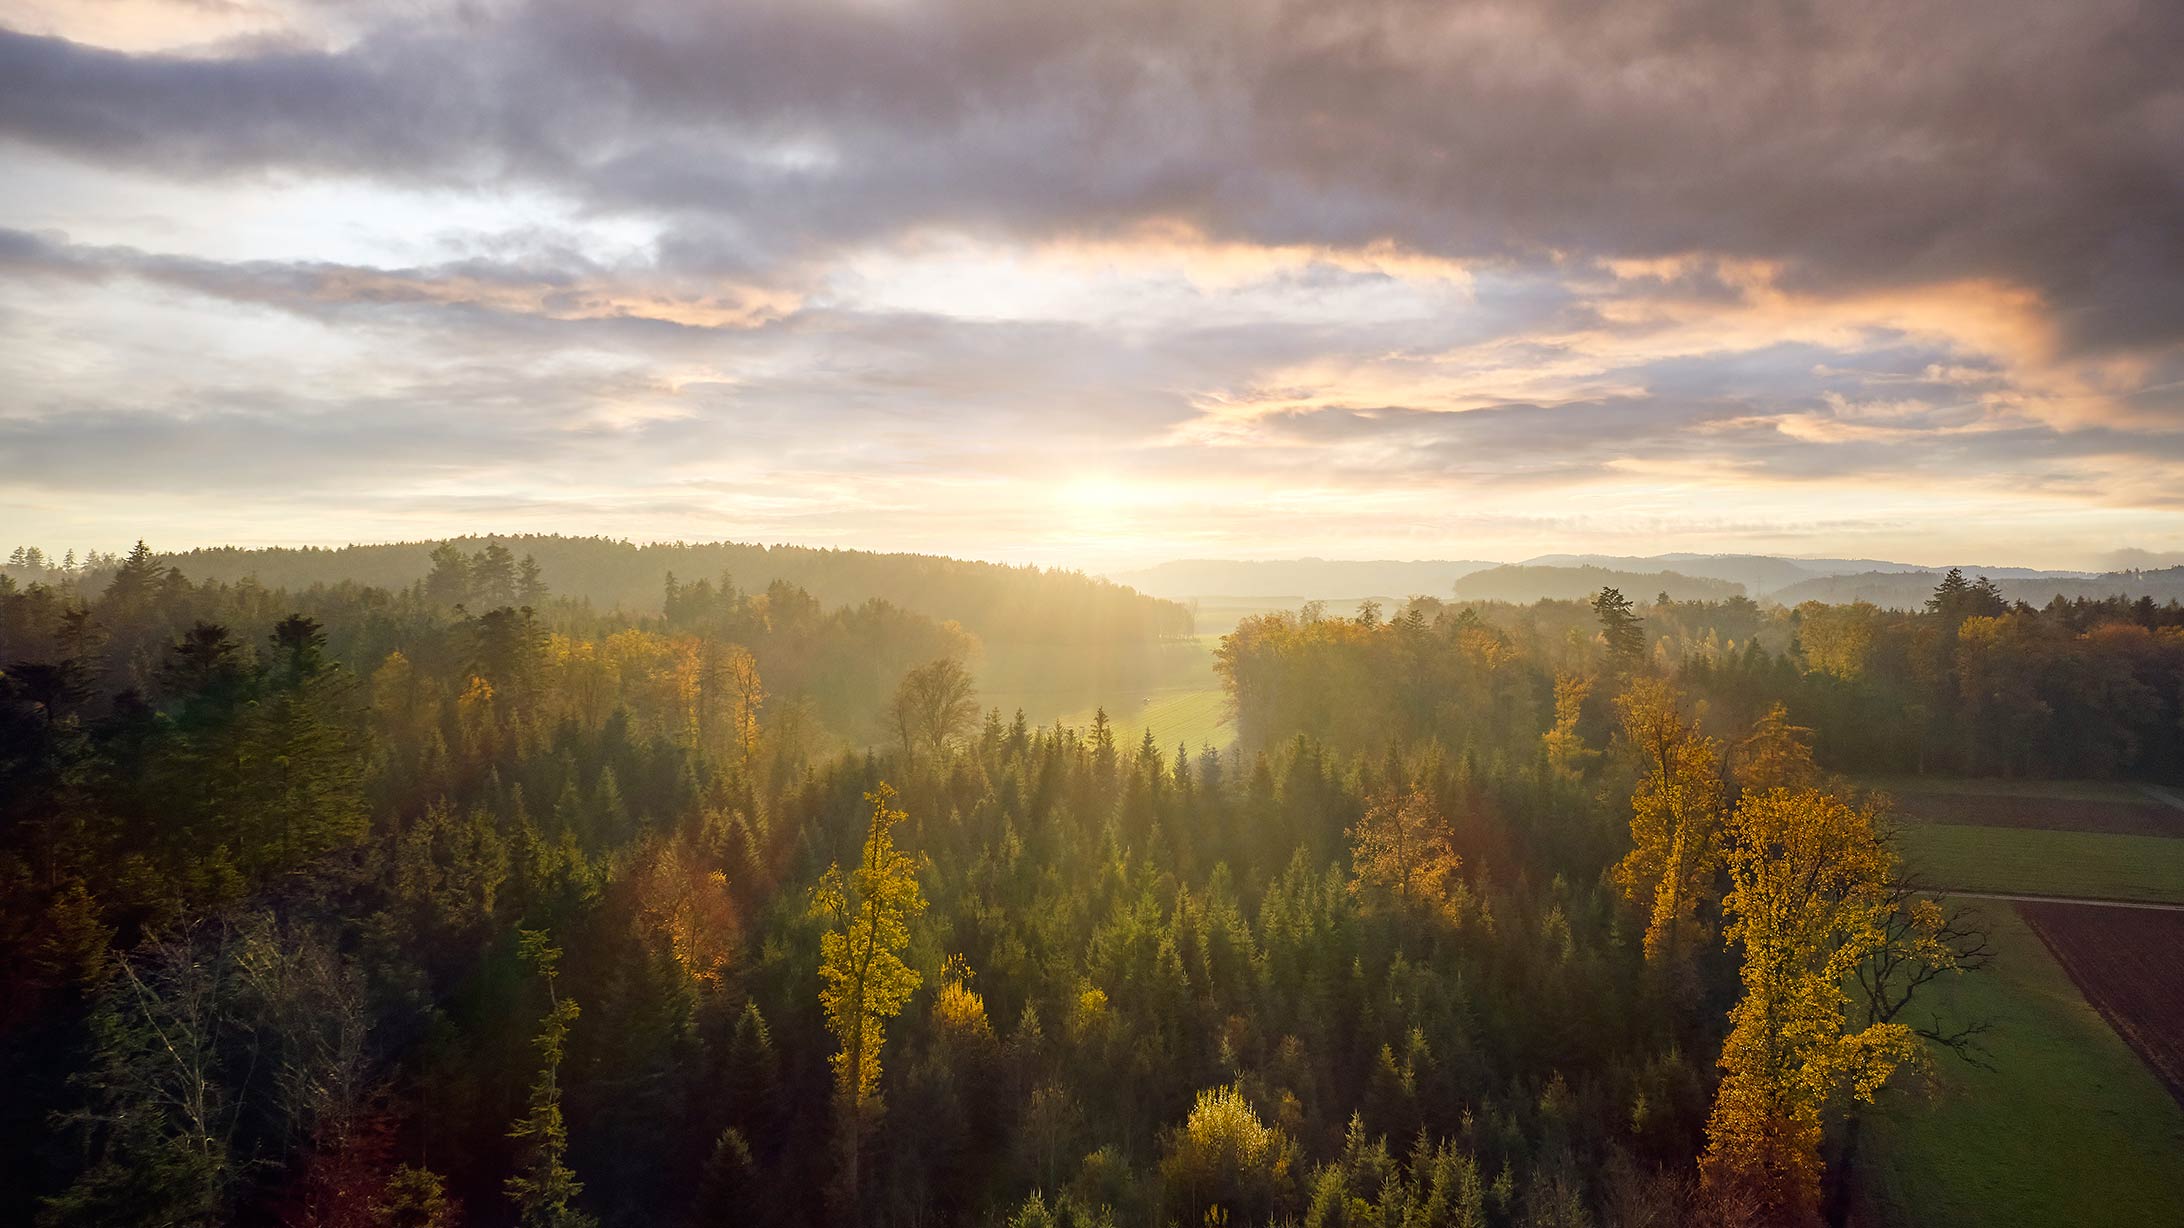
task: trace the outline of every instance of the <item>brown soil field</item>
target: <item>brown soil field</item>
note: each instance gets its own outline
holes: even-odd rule
[[[2083,994],[2179,1099],[2184,1103],[2184,911],[2020,902],[2015,907],[2056,957]]]
[[[1960,825],[2050,829],[2120,834],[2184,837],[2184,810],[2150,800],[2126,802],[2055,797],[2019,796],[1982,793],[1905,792],[1894,795],[1895,811],[1907,821]]]

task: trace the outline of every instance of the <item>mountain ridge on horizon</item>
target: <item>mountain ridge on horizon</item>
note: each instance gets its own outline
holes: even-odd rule
[[[1553,552],[1505,562],[1474,559],[1331,559],[1315,556],[1280,559],[1186,558],[1102,573],[1108,578],[1160,597],[1361,595],[1399,596],[1426,591],[1440,596],[1458,578],[1499,567],[1588,567],[1642,573],[1668,571],[1698,579],[1726,580],[1741,584],[1756,598],[1811,579],[1870,574],[1945,574],[1951,567],[1996,579],[2096,579],[2128,570],[2067,569],[1959,563],[1928,565],[1883,559],[1830,556],[1803,557],[1748,553],[1668,552],[1646,556]],[[1415,586],[1401,592],[1385,583],[1359,585],[1357,581],[1377,576],[1410,576],[1440,580],[1434,588]],[[1330,577],[1350,582],[1329,588]]]
[[[1732,593],[1793,606],[1804,600],[1865,601],[1891,608],[1916,608],[1952,565],[1967,576],[1993,579],[2009,598],[2039,605],[2054,597],[2151,596],[2159,600],[2184,599],[2184,568],[2126,567],[2102,571],[1963,564],[1927,566],[1880,559],[1677,552],[1651,556],[1558,553],[1541,555],[1513,563],[1487,564],[1476,560],[1181,559],[1134,570],[1107,573],[1107,578],[1153,596],[1185,601],[1214,597],[1296,601],[1375,598],[1397,600],[1418,594],[1463,600],[1468,579],[1471,598],[1529,601],[1547,597],[1570,598],[1577,573],[1586,572],[1584,587],[1611,583],[1638,597],[1664,590],[1683,597],[1717,599]]]

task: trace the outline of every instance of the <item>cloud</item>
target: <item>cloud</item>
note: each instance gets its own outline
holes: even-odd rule
[[[976,0],[899,4],[542,0],[420,21],[389,5],[380,26],[337,50],[247,43],[228,54],[128,55],[46,37],[0,34],[0,131],[45,147],[180,174],[338,173],[435,182],[542,184],[600,208],[684,216],[758,263],[799,261],[922,228],[956,228],[1037,240],[1179,221],[1223,242],[1357,246],[1380,242],[1457,260],[1533,260],[1548,252],[1647,262],[1705,253],[1775,263],[1787,288],[1828,294],[1980,279],[2035,294],[2069,345],[2092,350],[2174,344],[2184,332],[2184,91],[2172,66],[2184,39],[2184,10],[2153,0],[1756,6],[1713,0],[1426,5],[1413,0],[1213,5],[1028,6]]]
[[[2009,546],[2059,524],[2074,550],[2184,541],[2184,227],[2184,8],[2150,1],[1753,5],[1717,0],[1168,4],[1026,5],[990,0],[498,0],[437,4],[129,0],[127,24],[46,5],[0,38],[1,179],[0,288],[0,502],[65,526],[67,489],[169,501],[208,526],[209,491],[288,514],[319,496],[321,518],[477,517],[811,535],[925,534],[922,546],[1036,557],[1126,532],[1242,547],[1269,531],[1334,552],[1362,536],[1676,531],[1751,543],[1768,532],[1907,532],[1922,513]],[[1135,503],[1093,527],[1059,489],[1131,489]]]

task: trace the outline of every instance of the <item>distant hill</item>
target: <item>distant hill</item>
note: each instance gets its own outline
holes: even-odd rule
[[[1741,584],[1748,595],[1758,599],[1820,578],[1854,575],[1921,575],[1946,573],[1947,565],[1939,568],[1871,559],[1804,558],[1764,555],[1670,553],[1643,557],[1584,554],[1551,554],[1525,560],[1522,565],[1558,566],[1589,566],[1642,573],[1664,568],[1688,576],[1725,580]],[[1986,575],[1998,581],[2015,578],[2089,578],[2093,573],[2053,571],[2016,567],[1987,567],[1958,564],[1967,575]]]
[[[1604,587],[1615,587],[1634,601],[1647,601],[1664,591],[1674,600],[1720,600],[1747,595],[1744,586],[1732,581],[1663,570],[1644,572],[1612,569],[1589,565],[1575,566],[1507,565],[1476,572],[1459,579],[1453,587],[1457,600],[1488,600],[1528,603],[1543,599],[1569,600],[1590,598]]]
[[[1791,559],[1759,555],[1711,555],[1677,554],[1643,557],[1578,554],[1553,554],[1525,560],[1520,566],[1565,568],[1589,567],[1627,573],[1646,574],[1667,570],[1683,576],[1724,581],[1739,585],[1746,595],[1758,596],[1810,579],[1819,573]]]
[[[2184,566],[2158,570],[2118,572],[2097,576],[2039,574],[2010,576],[2011,569],[1961,569],[1969,576],[1985,575],[1994,580],[2005,598],[2039,607],[2059,595],[2066,599],[2149,596],[2157,601],[2184,600]],[[1792,607],[1807,600],[1836,604],[1865,601],[1884,608],[1910,610],[1922,608],[1945,573],[1931,570],[1818,577],[1770,594],[1770,599]]]
[[[1113,574],[1110,578],[1153,596],[1181,599],[1209,596],[1310,599],[1381,596],[1399,598],[1417,595],[1446,596],[1459,577],[1498,565],[1484,560],[1331,560],[1304,558],[1291,560],[1230,560],[1204,559],[1168,561],[1144,570]]]
[[[961,560],[939,556],[721,542],[642,545],[604,538],[519,535],[452,539],[457,548],[473,554],[492,540],[536,560],[552,593],[636,612],[659,611],[669,572],[685,583],[728,575],[744,591],[762,591],[776,579],[799,585],[826,606],[855,605],[875,597],[939,620],[955,620],[988,642],[1060,644],[1133,643],[1191,634],[1189,609],[1083,573]],[[429,557],[439,540],[331,548],[207,548],[162,557],[193,580],[238,581],[252,577],[265,586],[297,589],[346,581],[400,589],[422,580],[430,569]]]

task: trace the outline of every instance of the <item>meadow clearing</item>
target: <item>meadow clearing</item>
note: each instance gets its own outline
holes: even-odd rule
[[[1867,1118],[1854,1177],[1855,1223],[1900,1228],[1958,1228],[2184,1224],[2184,1108],[2097,1012],[2011,904],[1996,901],[1985,908],[1997,957],[1992,970],[1932,985],[1931,1009],[1950,1016],[1985,1018],[1994,1025],[1984,1039],[1990,1069],[1977,1067],[1946,1054],[1936,1056],[1937,1086],[1930,1100],[1908,1080],[1899,1080]]]
[[[1936,1098],[1928,1105],[1908,1085],[1890,1089],[1865,1131],[1853,1185],[1856,1223],[1890,1225],[2184,1224],[2184,1102],[2183,1068],[2184,912],[2047,902],[1991,900],[1980,906],[1996,957],[1991,970],[1937,983],[1919,1015],[1987,1019],[1986,1069],[1940,1054]],[[1900,822],[1899,849],[1927,884],[1959,891],[2184,903],[2184,813],[2143,788],[2109,782],[1927,781],[1865,781],[1890,793]]]

